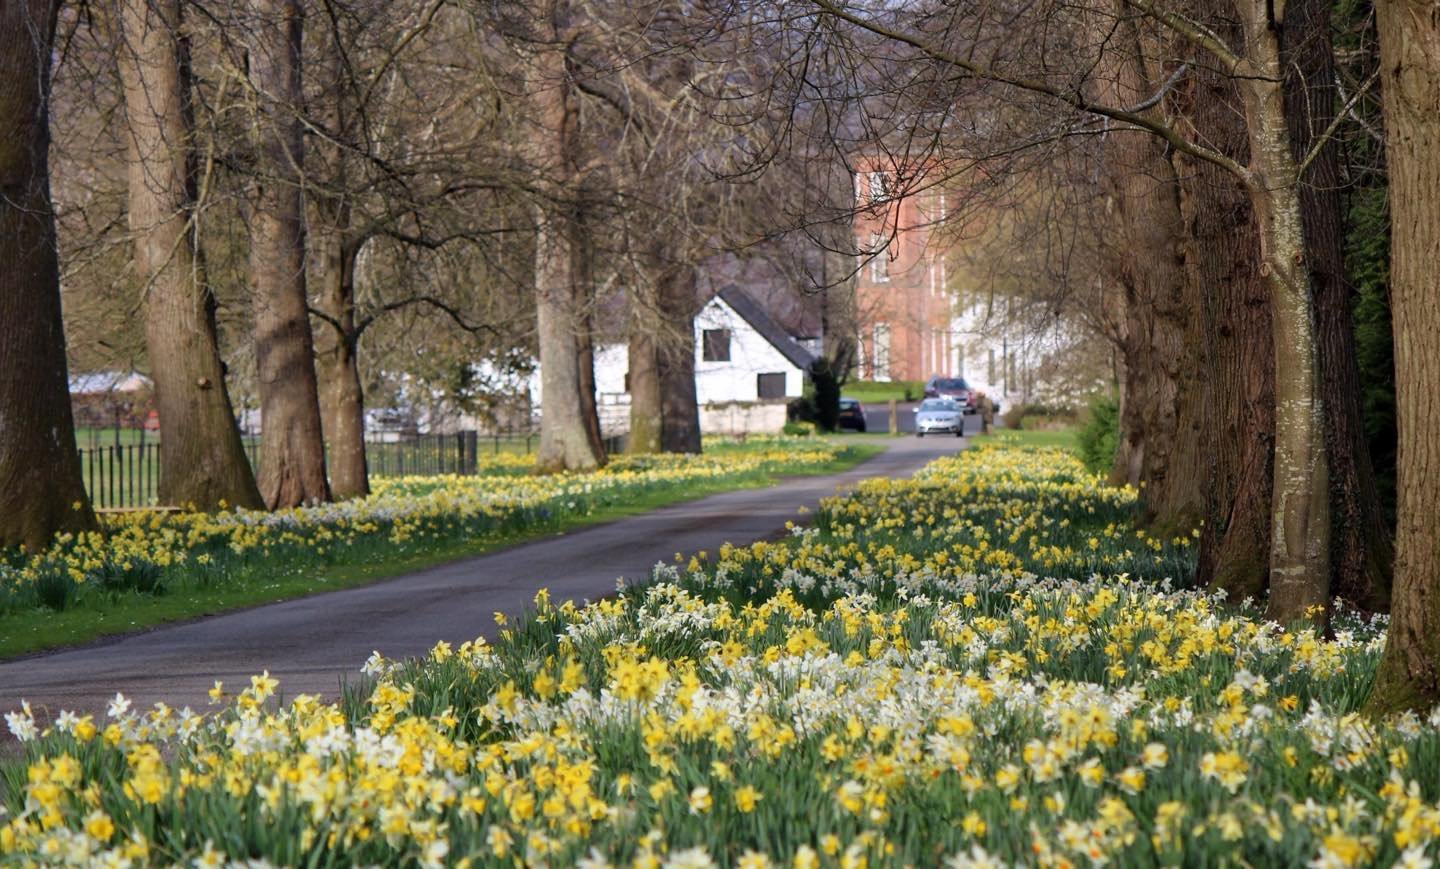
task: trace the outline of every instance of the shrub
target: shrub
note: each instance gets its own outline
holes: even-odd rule
[[[1098,474],[1108,473],[1114,462],[1120,437],[1118,398],[1112,393],[1100,393],[1092,400],[1086,411],[1084,422],[1077,437],[1081,458],[1087,469]]]
[[[37,575],[34,582],[35,593],[41,605],[57,612],[62,611],[67,607],[75,590],[75,584],[67,572],[62,567],[41,570]]]
[[[782,433],[786,435],[803,437],[812,435],[815,430],[815,426],[812,422],[798,421],[794,421],[785,423],[782,429]]]
[[[100,585],[108,591],[117,595],[132,591],[137,593],[159,596],[165,594],[166,589],[159,566],[147,561],[129,561],[120,563],[108,562],[102,565],[96,576]]]
[[[814,420],[821,431],[835,431],[838,426],[840,391],[840,384],[828,360],[820,356],[811,365],[809,369],[810,384],[815,414]]]

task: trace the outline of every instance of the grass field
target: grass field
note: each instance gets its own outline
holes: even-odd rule
[[[1001,445],[1010,445],[1026,447],[1053,447],[1074,451],[1078,449],[1077,432],[1073,427],[1053,430],[1025,430],[995,429],[986,439]]]
[[[852,381],[845,384],[841,390],[844,397],[857,399],[863,403],[874,403],[885,402],[893,399],[897,401],[910,401],[919,400],[923,394],[924,381]]]

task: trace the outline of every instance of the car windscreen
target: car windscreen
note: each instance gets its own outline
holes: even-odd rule
[[[919,409],[922,411],[952,411],[956,410],[956,406],[954,402],[947,400],[927,400],[922,403]]]
[[[943,379],[938,381],[935,388],[950,390],[964,390],[969,388],[963,379]]]

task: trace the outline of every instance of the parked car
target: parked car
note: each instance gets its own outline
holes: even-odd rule
[[[859,400],[851,398],[841,397],[839,403],[838,427],[842,429],[850,428],[862,433],[867,432],[867,421],[863,406]]]
[[[974,392],[966,381],[962,378],[947,378],[936,375],[931,377],[924,386],[924,398],[946,398],[955,400],[967,415],[976,413],[976,407],[974,401]]]
[[[964,412],[961,405],[949,398],[931,398],[923,401],[916,409],[915,429],[917,437],[922,437],[928,434],[953,434],[958,437],[964,435]]]

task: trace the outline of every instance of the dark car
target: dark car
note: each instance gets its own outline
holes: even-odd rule
[[[862,433],[867,432],[867,422],[863,407],[857,399],[842,397],[839,401],[838,427],[842,429],[850,428]]]
[[[974,415],[977,411],[974,399],[974,392],[963,378],[951,378],[941,377],[937,375],[930,378],[924,386],[924,398],[941,398],[950,399],[960,405],[965,415]]]

